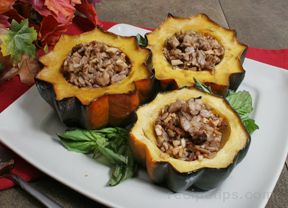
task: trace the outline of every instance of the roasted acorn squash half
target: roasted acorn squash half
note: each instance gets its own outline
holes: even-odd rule
[[[57,43],[52,51],[40,58],[40,62],[45,66],[38,74],[36,78],[36,85],[41,95],[56,111],[60,119],[68,126],[80,126],[89,129],[93,129],[100,128],[107,125],[121,125],[129,120],[131,113],[151,95],[153,80],[150,72],[148,69],[148,61],[150,54],[149,49],[140,48],[137,44],[135,37],[124,37],[105,31],[99,28],[93,30],[79,35],[63,35]],[[130,72],[126,78],[118,82],[108,86],[96,88],[82,87],[75,86],[67,81],[61,72],[62,65],[65,59],[74,46],[91,42],[97,41],[119,49],[129,58],[131,65]]]
[[[148,44],[148,48],[150,48],[152,52],[152,65],[155,71],[155,75],[156,79],[160,80],[162,88],[166,89],[168,88],[173,89],[187,86],[189,87],[194,85],[194,78],[207,85],[210,85],[214,91],[222,93],[228,88],[235,90],[237,89],[244,77],[245,72],[242,66],[246,50],[246,46],[238,42],[235,31],[221,27],[210,19],[204,14],[200,14],[187,18],[183,18],[175,17],[169,14],[165,21],[157,28],[153,31],[147,34]],[[172,66],[164,55],[163,51],[167,40],[179,32],[184,32],[193,31],[200,34],[211,36],[223,46],[224,50],[224,54],[220,63],[219,62],[211,72],[206,70],[200,71],[185,70],[177,66],[172,68]]]
[[[232,170],[245,156],[250,144],[250,136],[243,125],[237,113],[235,112],[224,98],[202,92],[193,88],[191,89],[185,88],[164,93],[159,93],[153,101],[141,107],[136,111],[137,117],[137,121],[131,130],[130,135],[130,144],[135,157],[146,167],[149,177],[153,182],[167,187],[176,193],[190,188],[198,190],[209,190],[214,188],[223,182],[228,177]],[[161,151],[156,144],[156,135],[154,131],[154,125],[158,115],[164,107],[176,101],[177,99],[185,101],[191,98],[196,98],[201,96],[204,103],[208,105],[226,119],[228,125],[223,138],[224,144],[213,159],[208,159],[188,161],[176,159]]]

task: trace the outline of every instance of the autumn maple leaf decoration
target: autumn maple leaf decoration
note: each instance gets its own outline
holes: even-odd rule
[[[48,48],[48,46],[53,46],[59,39],[61,35],[67,31],[73,20],[76,15],[86,16],[89,21],[95,26],[100,24],[95,9],[95,4],[100,0],[0,0],[0,46],[1,50],[0,55],[0,82],[9,79],[18,74],[21,81],[28,84],[32,84],[34,81],[34,77],[39,69],[38,61],[35,59],[36,53],[35,44],[39,48]]]
[[[4,61],[7,56],[12,63],[12,68],[9,67],[8,70],[1,73],[0,81],[3,81],[9,79],[18,74],[22,83],[29,84],[33,84],[35,75],[36,75],[40,68],[37,60],[35,59],[36,49],[35,45],[33,43],[37,38],[37,34],[34,28],[28,27],[28,21],[27,19],[18,24],[15,20],[13,20],[9,29],[1,34],[0,37],[1,42],[0,46],[1,50],[1,59]]]
[[[15,0],[1,0],[0,3],[0,14],[4,13],[10,10],[15,2]]]
[[[63,33],[67,31],[68,27],[72,24],[72,21],[75,15],[76,11],[87,17],[94,25],[98,25],[99,23],[95,8],[93,1],[85,0],[40,0],[36,1],[32,1],[32,6],[43,18],[40,24],[40,28],[38,34],[38,38],[42,43],[44,45],[48,44],[49,45],[54,45],[58,40]]]

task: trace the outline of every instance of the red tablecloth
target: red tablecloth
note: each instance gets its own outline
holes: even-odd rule
[[[275,50],[271,50],[256,48],[249,48],[247,52],[246,57],[261,62],[268,64],[286,69],[288,69],[288,49]],[[4,83],[0,84],[0,112],[1,112],[20,96],[29,89],[29,86],[20,83],[18,76],[14,78]],[[27,181],[38,178],[40,177],[42,173],[15,154],[13,152],[15,161],[15,166],[13,172],[21,177]],[[67,33],[71,34],[75,34],[92,29],[93,26],[89,24],[82,19],[77,19],[68,31]],[[0,178],[0,190],[6,189],[11,187],[14,185],[12,181],[4,178]],[[107,30],[108,29],[118,23],[108,22],[103,22],[103,28]]]

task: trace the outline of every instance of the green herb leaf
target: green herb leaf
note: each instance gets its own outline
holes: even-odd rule
[[[252,134],[255,130],[259,129],[259,127],[255,122],[255,120],[249,118],[245,120],[243,120],[244,125],[249,133],[250,134]]]
[[[68,150],[82,153],[89,154],[93,152],[94,151],[94,147],[96,142],[92,139],[87,136],[87,132],[80,130],[76,130],[78,129],[75,130],[67,131],[57,137],[61,138],[61,142]]]
[[[250,118],[250,115],[253,110],[252,103],[252,98],[249,92],[245,91],[241,91],[237,92],[229,91],[228,95],[227,95],[226,99],[234,110],[238,113],[243,123],[247,130],[250,134],[254,132],[257,129],[259,129],[258,125],[256,124],[254,120]]]
[[[91,136],[87,135],[88,131],[86,130],[76,129],[74,130],[66,131],[62,134],[57,135],[59,136],[61,140],[65,140],[73,142],[73,141],[82,142],[89,141],[93,140],[93,137],[89,137]]]
[[[66,148],[70,151],[73,151],[85,154],[89,154],[93,152],[94,150],[95,143],[93,142],[73,142],[69,141],[61,140],[61,142],[65,147]]]
[[[226,99],[230,104],[237,112],[241,118],[242,119],[246,119],[253,110],[252,103],[252,98],[248,91],[242,91],[236,92],[230,91]]]
[[[202,91],[207,93],[212,94],[212,92],[211,88],[204,84],[198,81],[197,79],[193,78],[195,84],[195,88],[196,88]]]
[[[115,166],[112,170],[112,174],[110,179],[108,183],[110,186],[114,186],[118,184],[122,181],[127,179],[133,177],[137,169],[137,164],[134,159],[130,150],[127,146],[126,149],[126,154],[128,157],[128,161],[127,165],[123,165],[121,164]]]
[[[0,73],[4,68],[4,64],[0,63]]]
[[[111,177],[108,183],[110,187],[118,184],[122,181],[133,176],[136,172],[137,166],[130,149],[128,143],[128,133],[126,129],[115,127],[117,128],[105,128],[98,130],[86,130],[78,129],[66,131],[62,134],[58,135],[63,146],[69,150],[86,154],[93,154],[93,158],[102,159],[112,168]]]
[[[127,158],[125,155],[121,155],[108,148],[106,148],[102,146],[98,146],[98,150],[102,155],[103,156],[112,164],[117,164],[122,163],[126,164],[128,159]]]
[[[49,51],[49,48],[47,44],[43,47],[45,48],[43,49],[46,55]]]
[[[118,185],[121,181],[124,174],[123,175],[124,170],[124,166],[120,165],[117,165],[112,168],[112,173],[108,183],[110,187],[111,186],[115,186]]]
[[[254,120],[250,118],[250,115],[253,110],[252,99],[251,94],[247,91],[241,91],[235,92],[231,90],[229,90],[227,97],[226,95],[226,100],[228,101],[230,105],[238,114],[242,121],[242,122],[249,133],[252,134],[255,130],[259,129],[259,127],[255,122]],[[202,83],[194,78],[195,85],[195,89],[196,88],[207,93],[212,94],[212,92],[211,88]]]
[[[14,20],[12,20],[10,28],[8,32],[7,37],[3,43],[7,53],[6,55],[10,55],[12,60],[14,63],[20,60],[20,57],[24,54],[34,58],[36,49],[33,43],[37,38],[37,34],[33,27],[29,27],[27,18],[19,23]]]
[[[136,37],[137,42],[139,46],[144,48],[145,47],[148,45],[148,41],[146,36],[144,37],[139,34],[137,34]]]

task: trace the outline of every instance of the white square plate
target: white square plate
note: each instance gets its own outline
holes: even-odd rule
[[[0,141],[5,144],[29,162],[47,174],[70,187],[91,198],[110,206],[132,208],[139,207],[222,207],[232,208],[254,207],[264,207],[272,192],[284,164],[288,149],[287,109],[288,99],[288,72],[279,68],[246,59],[244,65],[246,72],[245,79],[240,88],[250,90],[254,99],[254,117],[261,128],[253,134],[251,146],[244,160],[233,170],[231,175],[221,186],[214,190],[202,193],[187,192],[175,194],[164,188],[159,187],[150,183],[144,171],[140,171],[139,177],[128,180],[113,188],[106,186],[109,176],[109,168],[96,162],[84,155],[68,151],[58,143],[56,133],[62,132],[65,128],[57,119],[52,109],[40,96],[35,86],[29,90],[3,112],[0,115]],[[147,30],[124,24],[119,24],[112,27],[110,31],[122,35],[135,35],[139,33],[143,35]]]

